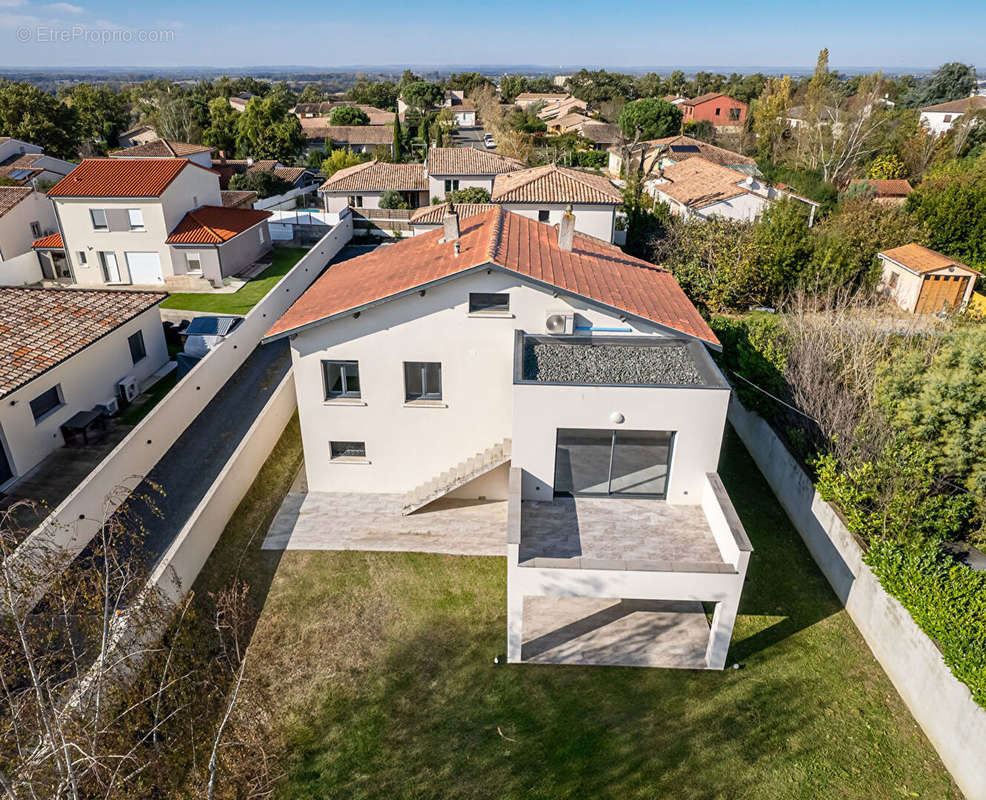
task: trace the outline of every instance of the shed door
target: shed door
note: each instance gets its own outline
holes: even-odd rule
[[[161,269],[159,252],[125,252],[131,283],[136,284],[148,284],[163,283],[163,277]]]
[[[966,290],[969,278],[965,276],[953,275],[930,275],[925,277],[922,283],[921,294],[916,309],[917,313],[935,314],[945,309],[954,310],[960,307]]]

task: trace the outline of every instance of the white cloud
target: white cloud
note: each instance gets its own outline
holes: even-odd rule
[[[85,8],[66,2],[55,2],[44,6],[44,8],[49,9],[53,11],[77,15],[85,13]],[[1,3],[4,0],[0,0]]]
[[[0,0],[0,8],[14,8],[21,7],[25,5],[25,0]]]

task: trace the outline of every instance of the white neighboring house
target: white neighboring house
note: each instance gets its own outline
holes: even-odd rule
[[[920,109],[920,122],[931,132],[938,135],[943,135],[949,131],[954,123],[965,114],[978,112],[986,110],[986,97],[979,95],[974,95],[969,97],[930,106]]]
[[[28,472],[64,442],[62,427],[77,414],[112,404],[118,396],[118,382],[130,376],[142,385],[169,360],[158,305],[168,296],[161,292],[107,291],[0,287],[0,313],[5,321],[0,336],[0,490]]]
[[[379,209],[383,194],[390,190],[397,191],[410,209],[428,205],[428,182],[424,164],[395,164],[371,160],[351,167],[340,169],[327,179],[317,191],[322,196],[325,212],[337,213],[347,207],[359,209]]]
[[[526,169],[526,165],[521,161],[474,148],[443,148],[435,147],[429,149],[426,162],[429,195],[432,202],[436,199],[444,198],[449,192],[470,188],[480,188],[492,193],[494,181],[497,175]]]
[[[39,146],[8,137],[0,137],[0,177],[9,179],[22,186],[27,185],[36,186],[38,181],[57,181],[69,173],[76,165],[70,162],[44,154],[43,149]]]
[[[162,139],[157,139],[123,148],[109,153],[109,158],[186,158],[190,161],[204,167],[209,168],[213,166],[212,154],[217,150],[209,146]]]
[[[570,206],[574,213],[576,230],[610,243],[615,241],[617,210],[623,201],[621,193],[611,180],[604,176],[555,165],[546,165],[497,175],[494,180],[492,202],[516,213],[544,223],[557,224]]]
[[[513,104],[525,110],[529,106],[537,103],[547,105],[560,102],[568,99],[570,96],[567,92],[551,93],[533,93],[525,92],[517,95]]]
[[[54,203],[58,233],[34,243],[37,250],[64,254],[72,283],[79,286],[132,285],[205,291],[222,285],[223,279],[247,269],[272,246],[267,221],[270,213],[249,209],[223,208],[218,173],[183,158],[110,158],[86,160],[47,193]],[[188,245],[202,245],[203,249],[188,249]]]
[[[118,137],[118,144],[120,148],[125,148],[140,144],[146,143],[160,138],[153,127],[146,125],[141,125],[122,133]]]
[[[813,225],[815,213],[820,204],[781,188],[772,186],[751,175],[740,175],[736,170],[718,165],[701,158],[692,158],[666,166],[645,184],[647,191],[657,200],[667,204],[672,213],[687,219],[718,217],[739,221],[753,221],[762,215],[773,201],[786,197],[795,199],[810,207],[808,227]]]
[[[471,128],[476,126],[477,122],[476,110],[472,100],[465,98],[465,92],[460,90],[447,90],[442,107],[448,108],[452,111],[455,121],[456,126],[466,128]]]
[[[620,598],[717,604],[711,629],[698,605],[699,647],[686,664],[660,654],[639,664],[722,669],[751,549],[716,473],[730,390],[705,348],[720,344],[668,271],[624,254],[618,247],[575,231],[575,219],[568,213],[557,229],[496,207],[461,222],[452,212],[436,230],[331,266],[270,330],[264,340],[290,339],[309,493],[313,502],[331,492],[365,496],[368,514],[405,492],[392,514],[428,513],[428,505],[444,496],[509,500],[504,533],[508,563],[508,659],[538,660],[524,649],[525,629],[543,599],[568,614],[573,598]]]
[[[905,311],[921,314],[933,314],[963,310],[970,300],[977,278],[981,276],[980,272],[945,255],[914,243],[878,253],[882,268],[878,292],[891,299]]]
[[[37,283],[43,279],[38,255],[32,248],[33,241],[57,230],[52,202],[43,194],[29,187],[18,187],[0,186],[0,285],[13,286]]]
[[[760,175],[755,159],[688,136],[679,135],[659,139],[642,141],[633,146],[631,157],[635,167],[643,157],[643,168],[645,173],[693,158],[702,158],[713,163],[750,175]],[[627,146],[614,146],[609,148],[608,173],[615,178],[622,177],[623,163],[627,153]]]

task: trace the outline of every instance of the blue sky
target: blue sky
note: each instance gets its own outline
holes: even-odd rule
[[[662,65],[737,67],[811,65],[820,47],[829,47],[833,67],[880,66],[891,68],[933,66],[952,59],[977,64],[986,74],[986,2],[940,0],[932,5],[914,0],[827,0],[823,3],[723,0],[652,2],[625,0],[615,4],[577,0],[457,0],[376,0],[364,3],[280,3],[255,0],[171,0],[155,2],[112,0],[72,0],[68,2],[0,0],[0,66],[188,66],[442,64],[539,64],[549,66],[587,64],[611,67]]]

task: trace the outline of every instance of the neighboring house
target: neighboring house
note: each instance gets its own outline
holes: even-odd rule
[[[186,159],[105,159],[86,159],[72,173],[50,190],[59,229],[55,243],[46,239],[35,243],[36,249],[59,249],[65,254],[73,283],[82,286],[128,285],[166,286],[170,288],[207,290],[223,277],[237,274],[254,263],[256,251],[271,247],[266,218],[259,221],[253,209],[223,209],[218,174]],[[194,244],[216,245],[222,260],[219,274],[206,268],[212,257],[204,257],[198,262],[188,256],[186,242],[172,242],[171,235],[210,226],[212,220],[217,224],[208,239]],[[217,213],[208,209],[215,206],[222,217],[204,216]]]
[[[913,192],[913,187],[906,179],[862,179],[852,181],[852,186],[867,185],[866,191],[871,194],[873,200],[881,204],[891,206],[902,206],[906,201],[908,195]]]
[[[693,158],[698,158],[736,170],[749,175],[759,175],[756,161],[752,158],[688,136],[680,135],[661,139],[641,141],[633,147],[634,161],[643,153],[645,174],[652,173],[657,169]],[[613,177],[621,177],[626,149],[620,145],[608,148],[609,155],[608,170]]]
[[[550,104],[566,100],[571,96],[566,93],[525,93],[518,94],[513,104],[524,110],[530,105],[537,103]]]
[[[258,193],[254,191],[238,190],[221,190],[221,202],[224,207],[233,208],[243,208],[252,209],[254,204],[259,198]]]
[[[502,174],[495,177],[491,201],[509,210],[544,223],[558,224],[569,206],[574,211],[576,231],[613,243],[616,230],[616,211],[623,201],[619,190],[607,177],[555,165],[548,165]]]
[[[747,112],[747,104],[741,102],[721,93],[709,93],[681,102],[679,106],[683,113],[683,122],[696,121],[707,121],[716,126],[738,128],[744,124]]]
[[[486,151],[468,147],[456,148],[445,148],[435,147],[428,150],[426,165],[429,193],[432,200],[445,197],[448,192],[469,188],[482,188],[492,193],[494,180],[497,175],[525,169],[526,165],[521,161]]]
[[[256,172],[270,172],[291,184],[291,188],[307,188],[316,186],[318,182],[318,176],[316,170],[306,167],[286,167],[278,161],[270,159],[232,159],[220,158],[212,162],[212,168],[219,176],[221,189],[226,190],[234,175]]]
[[[577,131],[582,137],[592,142],[596,151],[603,151],[607,150],[621,140],[622,136],[618,125],[594,120],[587,120],[578,126]]]
[[[471,204],[467,203],[441,203],[420,208],[410,216],[409,224],[415,235],[434,230],[443,226],[445,216],[453,209],[461,221],[490,210],[496,207],[494,204],[488,203]]]
[[[893,300],[905,311],[920,314],[934,314],[963,309],[970,300],[976,280],[982,273],[945,255],[916,244],[912,243],[878,253],[882,268],[878,291]]]
[[[920,109],[920,122],[931,132],[940,136],[947,133],[955,122],[965,114],[978,112],[986,110],[986,97],[979,95],[969,97],[938,104]]]
[[[322,195],[325,211],[336,213],[347,207],[359,209],[379,209],[382,195],[389,190],[397,191],[410,209],[428,205],[428,181],[424,164],[394,164],[373,160],[350,167],[338,170],[323,183],[317,192]]]
[[[252,264],[273,247],[267,221],[273,215],[270,211],[218,206],[202,206],[188,212],[165,241],[171,248],[172,268],[179,274],[199,276],[217,288],[223,285],[223,279],[234,275],[246,265]]]
[[[329,117],[334,109],[344,107],[354,107],[360,109],[368,116],[370,125],[392,125],[397,116],[395,112],[383,110],[369,105],[343,102],[337,102],[323,101],[325,102],[299,104],[291,111],[301,120],[322,118],[321,125],[328,124],[324,117]],[[304,127],[306,122],[302,122]]]
[[[125,148],[146,143],[160,138],[153,127],[145,125],[141,125],[125,132],[118,136],[118,147]]]
[[[585,115],[576,111],[572,111],[565,114],[549,120],[546,123],[548,130],[553,133],[562,134],[577,131],[582,124],[592,120]]]
[[[0,287],[0,366],[0,490],[35,467],[49,454],[64,443],[62,426],[80,412],[111,405],[118,396],[118,382],[130,376],[142,385],[169,360],[158,305],[168,296],[162,292],[104,291]]]
[[[39,146],[8,137],[0,137],[0,178],[6,178],[21,186],[36,186],[38,181],[56,182],[69,173],[75,167],[73,163],[44,154],[43,149]]]
[[[42,276],[38,254],[31,248],[35,240],[56,231],[55,216],[51,201],[43,194],[29,187],[0,186],[0,286],[16,286],[41,282]]]
[[[243,92],[231,97],[228,100],[230,106],[235,110],[240,112],[244,111],[250,99],[251,99],[255,96],[248,92]]]
[[[309,149],[330,148],[336,149],[344,148],[356,153],[369,152],[381,147],[393,154],[393,128],[389,125],[341,126],[324,125],[325,119],[301,120]]]
[[[674,95],[668,94],[663,99],[667,102],[675,106],[679,106],[688,100],[688,98],[680,95]]]
[[[162,139],[158,139],[113,151],[107,155],[111,158],[186,158],[190,161],[206,168],[211,168],[213,163],[212,156],[217,150],[209,146]]]
[[[585,112],[587,108],[587,103],[574,97],[565,97],[564,99],[552,101],[544,105],[538,112],[538,117],[545,122],[562,117],[570,113],[578,113]]]
[[[752,221],[760,217],[773,201],[785,197],[790,197],[810,206],[808,227],[813,225],[815,213],[820,204],[781,188],[772,186],[751,175],[743,176],[735,170],[698,158],[691,158],[682,162],[670,164],[646,182],[646,189],[655,199],[667,204],[672,213],[686,219],[718,217],[739,221]]]
[[[715,336],[667,270],[629,256],[609,243],[577,233],[571,213],[555,228],[498,207],[464,220],[448,213],[439,229],[331,266],[273,326],[263,341],[290,340],[308,488],[308,509],[349,494],[371,515],[427,514],[435,499],[508,501],[504,524],[507,560],[508,661],[537,659],[525,643],[537,637],[536,629],[574,612],[573,625],[593,612],[582,598],[684,601],[703,634],[685,663],[668,653],[658,628],[636,633],[637,664],[723,668],[751,549],[716,472],[731,390],[705,348],[720,348]],[[699,603],[704,600],[716,603],[710,627]],[[580,646],[574,645],[566,661],[584,663]],[[656,606],[650,602],[637,612],[645,616]]]
[[[447,90],[442,107],[450,109],[453,114],[456,126],[467,128],[475,127],[477,123],[476,116],[476,110],[472,100],[465,98],[464,92],[460,90]]]

